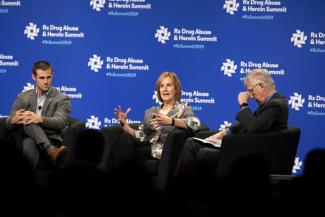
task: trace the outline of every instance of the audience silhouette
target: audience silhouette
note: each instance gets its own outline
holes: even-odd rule
[[[311,214],[321,212],[322,204],[321,199],[325,192],[325,149],[317,149],[310,151],[306,156],[303,175],[292,177],[279,186],[279,182],[275,184],[270,181],[269,167],[265,159],[259,155],[251,155],[240,158],[231,166],[229,173],[222,177],[217,177],[211,174],[211,168],[204,170],[205,164],[198,161],[193,174],[175,180],[174,185],[162,192],[155,191],[151,188],[150,181],[143,171],[132,161],[113,171],[106,172],[99,167],[104,152],[105,140],[100,130],[88,129],[81,132],[74,148],[74,158],[67,162],[60,168],[56,168],[43,189],[36,180],[35,171],[28,161],[19,154],[12,142],[5,139],[0,139],[0,169],[2,176],[0,180],[2,202],[1,210],[17,215],[25,214],[36,216],[106,216],[113,213],[117,213],[121,216],[139,215],[146,216],[165,216],[173,214],[191,216],[215,216],[223,213],[234,214],[238,212],[253,215],[262,214],[267,216],[272,215],[279,211],[295,214],[306,210]],[[11,209],[12,205],[20,208]],[[37,208],[30,209],[37,204]]]

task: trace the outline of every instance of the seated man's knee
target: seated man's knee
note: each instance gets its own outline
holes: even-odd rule
[[[213,164],[217,161],[219,153],[219,149],[216,149],[208,147],[204,147],[200,149],[197,155],[197,160],[203,162],[208,162]]]

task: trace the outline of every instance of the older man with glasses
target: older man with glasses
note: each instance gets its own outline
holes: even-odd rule
[[[222,131],[218,132],[207,138],[209,140],[222,140],[223,137],[230,134],[265,133],[263,132],[274,131],[287,128],[288,116],[288,104],[286,98],[278,92],[276,90],[274,81],[266,69],[254,69],[248,73],[244,80],[244,84],[247,90],[238,94],[238,102],[240,106],[240,110],[236,117],[237,123]],[[214,146],[190,138],[187,141],[182,151],[181,155],[175,175],[185,166],[200,159],[209,158],[204,155],[207,155],[207,149],[214,149],[217,154],[218,149],[213,147]],[[259,105],[255,112],[252,112],[248,104],[250,98],[255,99]]]

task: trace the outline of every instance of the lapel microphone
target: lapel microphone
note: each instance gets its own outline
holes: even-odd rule
[[[38,106],[38,110],[41,110],[42,108],[42,106]]]

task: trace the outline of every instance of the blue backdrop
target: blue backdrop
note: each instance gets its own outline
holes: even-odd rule
[[[47,60],[54,65],[54,86],[72,97],[72,116],[84,120],[89,128],[100,128],[117,123],[112,110],[120,104],[124,109],[132,107],[128,122],[140,122],[143,118],[144,110],[157,103],[154,90],[157,77],[164,71],[175,71],[182,81],[182,100],[188,102],[201,120],[213,130],[221,129],[235,122],[235,115],[238,111],[237,94],[244,89],[242,79],[251,68],[267,68],[275,80],[278,90],[288,98],[290,109],[289,124],[301,127],[302,134],[293,171],[295,175],[301,173],[306,153],[313,148],[325,146],[325,140],[321,133],[324,129],[325,101],[324,73],[325,69],[325,35],[324,20],[325,2],[321,0],[181,0],[176,1],[132,0],[61,0],[53,1],[35,0],[31,1],[3,0],[0,4],[1,41],[0,46],[0,116],[7,116],[18,93],[33,87],[31,72],[33,63],[39,60]],[[256,109],[256,103],[249,103]]]

